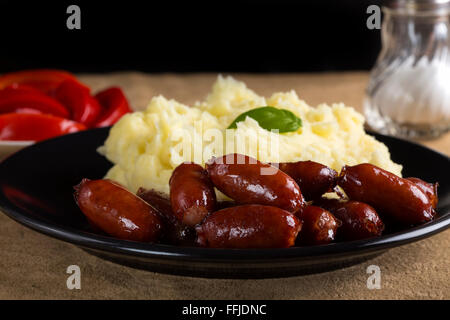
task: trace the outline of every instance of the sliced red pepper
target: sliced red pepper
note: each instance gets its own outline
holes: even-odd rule
[[[14,111],[15,113],[34,114],[42,114],[42,112],[38,111],[40,110],[26,108],[22,108],[18,109]]]
[[[3,90],[8,89],[17,89],[31,91],[38,92],[42,93],[42,91],[36,88],[25,84],[18,83],[14,83],[5,87]]]
[[[99,102],[103,109],[102,113],[99,118],[92,127],[103,127],[112,125],[120,119],[123,115],[132,111],[126,98],[123,92],[120,88],[116,87],[111,87],[96,94],[95,97]]]
[[[32,114],[11,113],[0,115],[0,140],[6,140],[21,141],[25,140],[30,141],[38,141],[65,134],[81,131],[87,129],[84,125],[73,121],[62,118],[44,114]]]
[[[0,76],[0,90],[10,85],[17,84],[22,84],[30,86],[38,89],[43,92],[47,94],[51,94],[63,81],[67,80],[71,80],[78,83],[81,86],[85,86],[79,82],[74,75],[68,72],[60,70],[44,69],[39,69],[37,70],[27,70],[15,72],[8,73]]]
[[[70,110],[70,118],[75,121],[82,123],[89,127],[96,121],[101,111],[101,107],[97,100],[90,95],[90,91],[87,87],[81,86],[78,83],[71,80],[62,82],[55,92],[55,97]]]
[[[69,111],[58,101],[50,97],[35,89],[22,86],[8,87],[0,91],[0,113],[7,113],[18,112],[23,113],[33,109],[33,113],[37,112],[51,114],[57,116],[66,118],[69,117]]]

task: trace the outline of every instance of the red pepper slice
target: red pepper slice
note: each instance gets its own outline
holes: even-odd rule
[[[96,99],[90,95],[90,91],[87,87],[81,86],[78,83],[71,80],[68,80],[61,83],[55,92],[55,98],[65,105],[70,111],[71,115],[70,117],[75,121],[82,123],[89,127],[96,121],[101,111],[101,107]]]
[[[43,93],[42,92],[42,91],[36,88],[25,84],[18,83],[14,83],[5,87],[3,90],[8,89],[17,89],[30,91]]]
[[[67,80],[71,80],[78,83],[81,86],[85,86],[79,82],[74,75],[68,72],[60,70],[44,69],[40,69],[36,70],[27,70],[9,73],[0,76],[0,90],[6,87],[17,83],[27,85],[35,88],[47,94],[51,94],[63,81]]]
[[[25,108],[21,108],[19,109],[18,109],[14,111],[15,113],[28,114],[42,114],[42,112],[36,109]]]
[[[111,87],[96,94],[95,97],[99,102],[103,108],[103,112],[99,118],[92,127],[103,127],[112,125],[120,119],[123,115],[132,111],[126,98],[123,92],[120,88],[116,87]]]
[[[0,91],[0,113],[7,113],[18,112],[22,113],[31,111],[33,113],[37,112],[51,114],[57,116],[66,118],[69,117],[69,112],[60,102],[50,97],[35,89],[22,86],[17,86],[15,87],[8,87]]]
[[[44,114],[31,114],[10,113],[6,114],[0,115],[0,140],[10,140],[19,141],[23,140],[34,141],[38,141],[65,134],[81,131],[87,129],[84,125],[73,121],[62,118]]]

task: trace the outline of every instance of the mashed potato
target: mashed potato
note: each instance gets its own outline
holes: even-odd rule
[[[98,150],[114,164],[106,176],[121,183],[134,192],[140,187],[152,188],[165,193],[169,192],[168,182],[174,168],[183,161],[192,161],[203,164],[211,157],[234,152],[244,153],[263,161],[282,162],[305,160],[311,160],[321,163],[339,171],[344,164],[351,165],[368,162],[381,167],[400,176],[402,167],[391,160],[389,152],[386,146],[365,133],[363,127],[364,117],[352,108],[338,102],[330,106],[322,104],[314,108],[299,99],[295,91],[275,93],[267,98],[258,95],[243,84],[230,77],[224,78],[219,76],[206,100],[190,107],[173,100],[159,96],[152,99],[146,110],[126,115],[114,125],[104,145]],[[236,129],[225,130],[237,116],[244,112],[262,106],[270,106],[289,110],[302,120],[302,127],[296,131],[282,134],[265,130],[254,119],[247,117],[245,121],[239,122]],[[218,193],[219,198],[225,197]]]

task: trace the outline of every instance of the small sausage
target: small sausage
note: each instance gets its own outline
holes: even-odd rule
[[[434,209],[436,208],[438,200],[438,196],[437,189],[439,184],[437,183],[429,183],[425,181],[418,178],[412,177],[406,179],[416,184],[428,197]]]
[[[216,188],[240,204],[258,204],[278,207],[292,213],[299,211],[304,206],[305,202],[297,184],[291,177],[278,169],[268,164],[265,164],[253,158],[239,154],[230,154],[217,158],[213,158],[206,164],[206,168],[211,179]]]
[[[341,239],[350,241],[369,238],[381,235],[384,229],[384,224],[373,207],[367,204],[357,201],[342,201],[335,199],[321,199],[315,204],[332,212],[334,216],[341,220],[342,224],[338,230],[337,236]]]
[[[216,206],[216,197],[214,188],[205,170],[200,165],[193,163],[186,162],[179,165],[173,172],[169,182],[170,188],[170,199],[173,212],[178,219],[184,224],[189,226],[193,226],[201,222],[206,216],[214,211]]]
[[[196,234],[194,229],[181,223],[172,212],[171,203],[168,195],[159,192],[152,189],[148,190],[140,187],[136,194],[148,203],[158,211],[161,215],[164,225],[163,235],[161,237],[161,242],[166,244],[186,246],[195,246]]]
[[[287,162],[278,164],[280,170],[284,172],[293,178],[299,186],[303,196],[307,201],[316,199],[321,197],[324,193],[332,191],[336,185],[337,175],[336,171],[326,166],[316,162],[310,161],[299,161],[297,162]]]
[[[137,196],[141,198],[148,203],[153,207],[158,210],[158,212],[162,214],[163,217],[174,220],[175,216],[174,216],[172,211],[170,199],[168,195],[157,191],[153,189],[147,189],[140,187],[137,192]]]
[[[414,183],[373,165],[366,163],[353,166],[344,166],[338,179],[338,184],[345,192],[350,199],[366,203],[374,207],[377,212],[404,225],[413,225],[423,223],[432,220],[436,212],[426,194]]]
[[[297,243],[303,245],[317,245],[330,243],[335,239],[336,231],[342,222],[337,219],[328,211],[320,207],[309,205],[303,209],[299,217],[303,222],[302,229],[297,238]]]
[[[207,217],[202,224],[196,227],[198,244],[205,247],[218,248],[283,248],[293,246],[298,233],[302,225],[301,221],[287,211],[275,207],[259,205],[243,205],[220,210]]]
[[[154,242],[158,240],[162,232],[162,222],[159,213],[143,200],[120,185],[110,180],[95,180],[83,179],[79,185],[75,186],[75,200],[82,211],[90,222],[108,234],[115,237],[122,239],[147,242]]]

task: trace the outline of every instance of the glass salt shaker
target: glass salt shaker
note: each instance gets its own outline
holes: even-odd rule
[[[372,71],[364,102],[364,112],[369,126],[374,130],[382,133],[414,139],[437,137],[450,130],[450,0],[397,0],[389,2],[383,9],[384,17],[382,25],[382,50]]]

